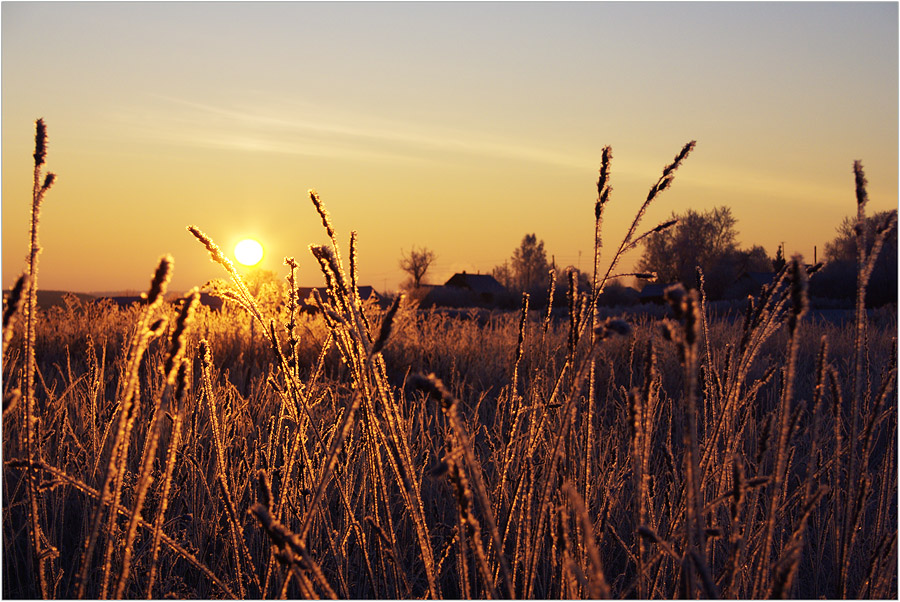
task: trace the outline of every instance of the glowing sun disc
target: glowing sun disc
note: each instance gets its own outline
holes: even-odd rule
[[[238,262],[246,266],[254,266],[260,262],[264,254],[262,245],[257,241],[253,239],[244,239],[237,243],[234,249],[234,255]]]

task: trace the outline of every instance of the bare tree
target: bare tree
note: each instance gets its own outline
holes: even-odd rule
[[[435,253],[429,249],[424,247],[417,250],[414,245],[408,256],[402,250],[399,267],[411,277],[413,288],[419,288],[422,281],[429,268],[436,258]]]

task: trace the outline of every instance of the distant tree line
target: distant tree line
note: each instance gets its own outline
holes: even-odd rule
[[[656,273],[656,280],[663,283],[681,282],[688,286],[695,286],[697,266],[703,270],[707,296],[712,299],[740,296],[740,291],[735,286],[742,275],[754,272],[769,272],[773,270],[773,260],[769,258],[763,247],[755,245],[747,249],[739,249],[736,242],[738,234],[735,220],[729,207],[723,206],[704,212],[689,210],[682,214],[672,214],[671,221],[675,221],[675,225],[648,237],[644,244],[644,250],[637,266],[639,272]]]
[[[772,258],[762,246],[737,247],[737,221],[729,207],[721,206],[703,212],[691,210],[671,215],[672,225],[649,236],[642,243],[642,254],[636,266],[638,272],[654,275],[654,281],[662,283],[682,282],[686,287],[697,287],[697,267],[702,269],[706,294],[710,300],[743,298],[753,290],[745,275],[778,272],[787,262],[780,245]],[[533,307],[540,307],[546,298],[552,271],[559,288],[566,289],[566,269],[551,265],[543,242],[534,232],[525,235],[509,259],[494,267],[490,274],[516,298],[523,292],[530,293]],[[836,237],[825,245],[825,265],[810,281],[810,295],[815,298],[829,299],[837,303],[852,302],[856,288],[856,219],[847,217],[838,228]],[[886,240],[868,285],[867,305],[876,306],[897,301],[897,233],[895,228]],[[417,288],[435,257],[431,250],[413,248],[409,255],[403,254],[399,265],[410,277],[406,288]],[[633,290],[614,280],[606,285],[600,303],[611,305],[638,301]],[[885,211],[869,217],[865,222],[867,252],[871,249],[877,231],[895,212]],[[590,291],[590,277],[577,271],[579,290]]]
[[[846,302],[851,302],[855,297],[857,273],[856,217],[846,217],[838,227],[836,237],[825,246],[825,266],[810,281],[810,296]],[[897,230],[895,226],[887,235],[867,285],[866,304],[871,307],[897,302],[898,274],[898,241]],[[895,211],[882,211],[868,217],[864,224],[865,247],[867,255],[871,252],[878,228],[884,226],[894,215]]]

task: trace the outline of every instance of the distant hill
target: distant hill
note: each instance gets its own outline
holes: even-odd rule
[[[95,300],[96,296],[83,293],[71,293],[67,291],[39,290],[37,294],[37,299],[38,307],[42,309],[48,309],[55,306],[65,307],[63,299],[64,295],[69,294],[73,295],[83,302]],[[4,291],[4,298],[8,292]]]

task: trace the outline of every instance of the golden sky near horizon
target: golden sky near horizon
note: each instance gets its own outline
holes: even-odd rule
[[[331,214],[345,253],[351,229],[359,232],[360,283],[396,290],[404,275],[397,266],[401,251],[426,245],[438,255],[427,281],[442,282],[457,271],[486,272],[510,257],[525,233],[535,232],[558,264],[590,269],[593,246],[593,206],[602,147],[612,146],[612,199],[604,218],[605,261],[661,171],[687,141],[697,139],[697,148],[643,220],[644,230],[681,211],[729,205],[736,217],[740,246],[763,245],[771,256],[783,240],[788,254],[821,252],[843,217],[855,212],[852,163],[862,159],[869,182],[870,212],[898,207],[898,4],[884,3],[231,3],[3,2],[2,6],[2,286],[9,287],[24,267],[28,242],[34,119],[44,117],[50,138],[46,167],[59,177],[43,204],[39,287],[86,292],[145,289],[161,254],[175,256],[172,290],[184,290],[225,274],[185,229],[196,224],[228,253],[242,237],[258,238],[267,251],[260,267],[285,274],[284,256],[298,258],[301,284],[318,285],[322,280],[307,246],[328,240],[306,192],[315,187]],[[640,256],[633,250],[624,267]]]

